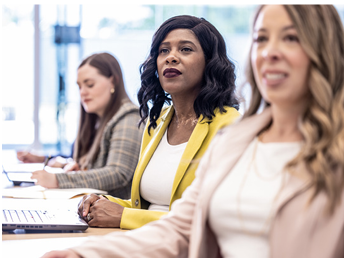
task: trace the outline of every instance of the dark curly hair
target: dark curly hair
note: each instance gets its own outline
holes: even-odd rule
[[[215,115],[214,112],[215,108],[219,108],[220,112],[226,112],[225,106],[235,107],[238,111],[239,104],[235,94],[235,81],[236,77],[234,72],[235,68],[234,64],[230,61],[227,55],[225,42],[222,36],[214,26],[203,18],[199,18],[187,15],[182,15],[173,17],[167,20],[158,28],[153,37],[149,56],[140,67],[141,79],[141,87],[137,94],[140,107],[140,113],[141,119],[140,124],[145,121],[149,114],[150,123],[148,127],[148,132],[157,126],[156,121],[159,117],[164,103],[171,104],[171,99],[169,94],[164,91],[159,81],[157,70],[157,59],[160,45],[170,31],[177,29],[190,29],[198,39],[204,53],[206,63],[201,90],[194,103],[194,109],[198,118],[201,115],[210,119]],[[150,109],[148,102],[152,104]]]

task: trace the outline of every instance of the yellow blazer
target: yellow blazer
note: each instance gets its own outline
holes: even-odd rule
[[[157,127],[150,130],[150,136],[148,133],[148,122],[143,135],[139,160],[135,172],[133,179],[130,200],[124,200],[110,196],[106,196],[109,200],[117,203],[125,207],[121,218],[120,228],[127,229],[133,229],[138,228],[152,221],[160,219],[167,212],[153,211],[147,210],[149,203],[140,197],[140,183],[142,175],[149,161],[157,147],[173,116],[174,112],[173,106],[164,109],[157,122]],[[219,129],[234,122],[241,114],[235,109],[227,106],[226,113],[221,114],[217,108],[214,112],[216,116],[211,119],[206,118],[202,120],[203,116],[200,117],[190,137],[183,154],[174,179],[169,207],[170,209],[173,202],[181,197],[185,189],[191,184],[195,177],[195,172],[198,166],[199,161],[208,147],[212,139]]]

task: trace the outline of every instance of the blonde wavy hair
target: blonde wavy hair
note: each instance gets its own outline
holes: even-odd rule
[[[341,200],[341,193],[344,188],[344,34],[343,25],[335,7],[328,5],[284,5],[298,33],[300,43],[311,61],[308,82],[311,98],[308,106],[300,120],[299,128],[304,138],[304,146],[298,155],[285,166],[289,170],[300,164],[304,164],[311,175],[314,192],[310,202],[321,192],[325,192],[329,199],[327,212],[332,213],[337,205]],[[251,62],[249,57],[246,69],[246,78],[251,87],[252,93],[249,107],[244,117],[255,115],[262,104],[265,108],[268,104],[262,98],[255,81]],[[259,6],[253,21],[254,25],[260,12],[264,6]]]

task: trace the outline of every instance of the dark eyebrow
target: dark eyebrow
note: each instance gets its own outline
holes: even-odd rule
[[[191,44],[195,46],[196,46],[192,41],[186,40],[182,40],[177,43],[179,44]],[[170,42],[162,42],[160,45],[160,46],[165,45],[170,45]]]
[[[91,80],[93,79],[86,79],[82,82],[86,83]],[[76,83],[79,85],[79,84],[78,80]]]
[[[84,83],[86,83],[91,80],[93,79],[86,79],[85,78]]]

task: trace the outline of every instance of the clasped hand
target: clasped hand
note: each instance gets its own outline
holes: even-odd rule
[[[124,208],[120,205],[116,203],[110,201],[106,198],[102,196],[99,196],[95,194],[91,194],[83,197],[78,206],[78,212],[80,216],[87,222],[89,226],[96,227],[120,227],[121,218]]]

